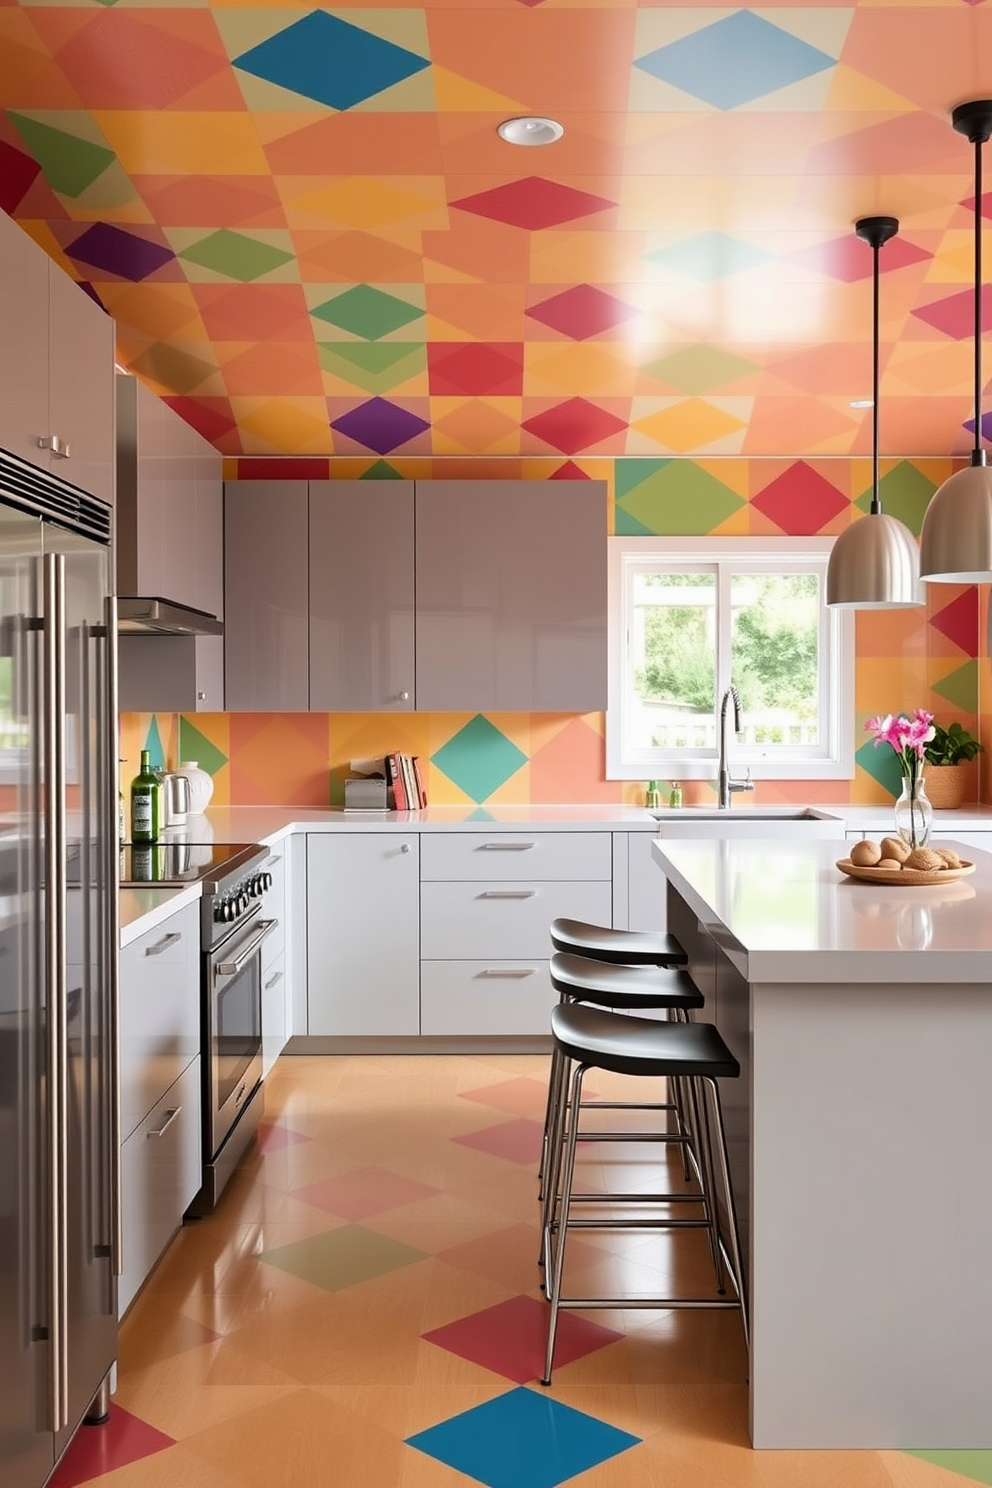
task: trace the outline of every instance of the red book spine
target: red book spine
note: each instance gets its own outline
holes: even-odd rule
[[[406,792],[399,754],[393,753],[387,757],[392,778],[395,810],[402,811],[408,809]]]

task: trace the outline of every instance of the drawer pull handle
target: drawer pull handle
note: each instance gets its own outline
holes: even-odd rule
[[[481,844],[479,850],[486,851],[494,851],[517,852],[529,850],[536,846],[536,842],[514,842],[485,842]]]
[[[480,977],[487,978],[523,979],[535,974],[535,968],[487,968],[479,973]]]
[[[182,940],[182,932],[171,932],[163,936],[161,940],[150,946],[145,949],[145,956],[153,956],[161,954],[170,946]]]
[[[536,896],[537,891],[533,889],[527,889],[525,890],[491,890],[483,891],[479,897],[486,899],[524,899]]]
[[[48,436],[37,438],[37,444],[40,449],[48,451],[64,459],[69,459],[71,452],[70,444],[56,433]]]
[[[278,971],[265,984],[264,990],[270,990],[283,978],[283,971]]]
[[[158,1129],[148,1131],[146,1135],[148,1139],[157,1139],[162,1137],[181,1114],[182,1106],[173,1109],[167,1110],[163,1123]]]

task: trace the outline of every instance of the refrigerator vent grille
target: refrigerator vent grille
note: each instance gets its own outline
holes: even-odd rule
[[[77,489],[57,476],[42,470],[5,451],[0,450],[0,493],[5,501],[23,511],[39,516],[104,543],[110,543],[112,516],[111,509],[102,502]]]

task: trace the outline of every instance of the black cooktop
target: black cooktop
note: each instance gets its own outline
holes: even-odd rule
[[[177,886],[217,876],[236,865],[235,860],[241,856],[256,850],[253,844],[196,843],[183,840],[166,840],[151,844],[133,844],[122,847],[120,857],[120,883],[122,887],[140,887],[150,883]]]

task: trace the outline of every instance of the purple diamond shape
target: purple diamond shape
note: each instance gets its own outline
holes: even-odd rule
[[[70,257],[133,282],[141,281],[175,258],[171,249],[108,224],[99,223],[86,230],[66,251]]]
[[[331,422],[331,427],[379,454],[386,454],[426,430],[429,426],[427,422],[416,415],[384,399],[375,397]]]

